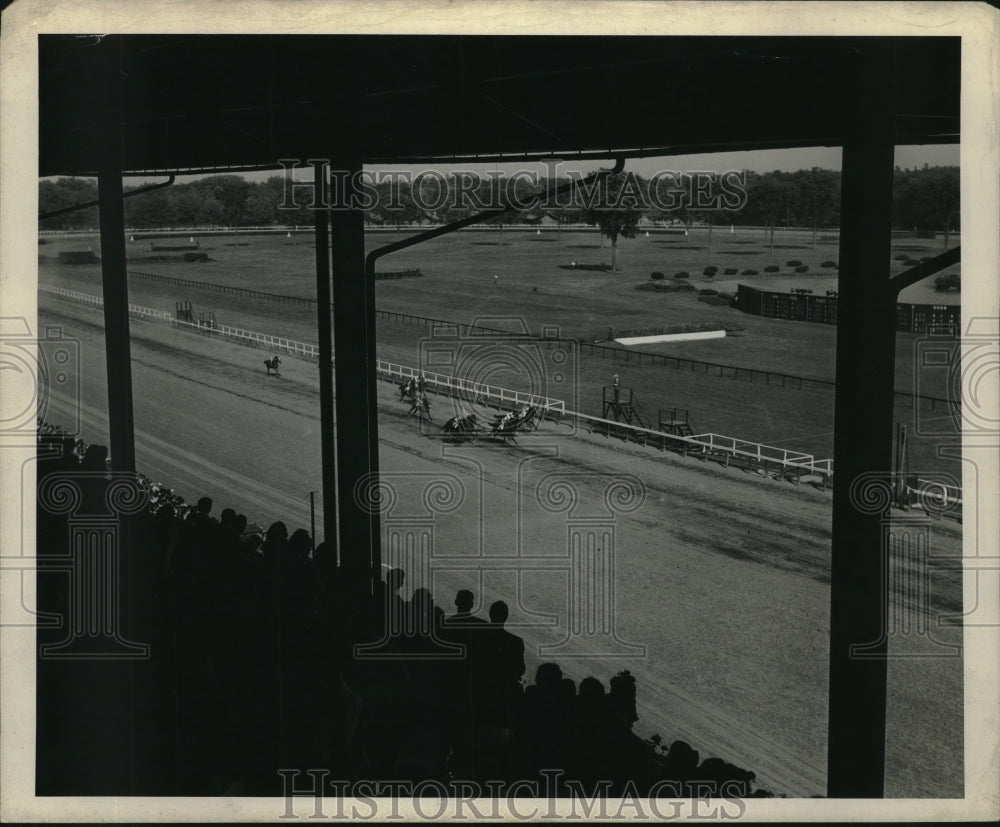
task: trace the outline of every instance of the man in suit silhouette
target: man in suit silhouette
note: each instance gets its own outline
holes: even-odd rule
[[[516,702],[521,693],[520,680],[525,671],[524,640],[503,628],[509,614],[508,605],[502,601],[496,601],[489,607],[490,625],[484,632],[483,659],[475,683],[481,711],[481,723],[496,727],[509,727]]]

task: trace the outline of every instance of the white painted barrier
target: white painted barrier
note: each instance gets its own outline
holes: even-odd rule
[[[691,438],[707,446],[709,450],[727,452],[734,456],[743,456],[761,462],[765,460],[785,464],[811,466],[815,464],[814,456],[808,454],[742,440],[712,433],[693,435]]]
[[[606,419],[573,412],[569,412],[569,416],[592,423],[596,430],[629,434],[639,442],[658,442],[662,445],[669,444],[687,454],[719,455],[734,458],[743,458],[761,465],[776,465],[798,474],[813,474],[821,476],[828,484],[833,475],[832,460],[815,460],[811,455],[710,433],[686,437]]]
[[[715,331],[704,331],[684,333],[664,334],[636,337],[618,338],[614,341],[626,346],[657,343],[687,341],[725,338],[726,330],[717,330]]]
[[[502,406],[519,407],[526,405],[536,405],[551,415],[562,415],[566,414],[564,401],[512,390],[497,386],[478,383],[458,377],[426,371],[378,360],[377,369],[385,378],[393,380],[420,379],[421,373],[430,388],[449,395],[464,398],[471,402],[484,404],[497,403]]]
[[[956,486],[952,486],[935,481],[930,481],[918,478],[917,483],[919,488],[906,487],[907,496],[916,502],[922,499],[927,502],[936,500],[939,504],[939,510],[947,510],[953,507],[961,508],[963,504],[962,489]]]
[[[225,325],[217,325],[211,326],[174,318],[169,312],[128,304],[129,312],[133,316],[170,323],[175,326],[247,342],[270,349],[298,355],[318,357],[318,346],[281,337],[272,336]],[[47,285],[39,285],[40,290],[92,306],[103,307],[103,299],[97,296]]]

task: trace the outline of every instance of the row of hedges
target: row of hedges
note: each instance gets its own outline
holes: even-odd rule
[[[712,294],[705,294],[699,295],[699,301],[705,302],[712,305],[723,305],[727,306],[732,305],[735,301],[735,295],[727,292],[722,291]]]
[[[636,285],[636,289],[641,290],[653,290],[665,292],[695,292],[696,288],[692,284],[683,281],[678,283],[672,282],[653,281],[651,282],[646,282]]]
[[[924,262],[931,260],[934,256],[923,256],[918,258],[912,257],[907,254],[893,256],[893,260],[907,266],[915,266]]]
[[[724,268],[724,275],[758,275],[759,271],[751,268],[745,269],[741,272],[736,268]],[[809,272],[809,267],[796,260],[788,262],[786,266],[793,267],[795,273],[804,273]],[[715,266],[704,267],[703,275],[707,277],[714,277],[720,269]],[[660,271],[652,271],[649,278],[654,281],[660,281],[666,278],[665,274]],[[763,268],[765,273],[779,273],[781,268],[777,265],[768,265]],[[690,278],[690,273],[686,271],[681,271],[674,274],[671,278],[678,279]],[[828,260],[821,264],[821,268],[839,268],[836,261]]]
[[[759,271],[755,269],[749,268],[737,273],[737,268],[727,268],[724,275],[745,275],[752,276],[759,275]],[[799,273],[805,273],[809,271],[809,266],[804,265],[795,268],[794,272]],[[765,273],[773,273],[778,272],[778,268],[774,266],[769,266],[764,268]]]

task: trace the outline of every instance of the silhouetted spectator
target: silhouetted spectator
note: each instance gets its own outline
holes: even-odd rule
[[[444,619],[445,633],[448,639],[467,646],[474,637],[474,633],[484,630],[487,626],[487,621],[472,614],[472,610],[475,600],[474,595],[470,590],[462,589],[457,592],[455,599],[456,613]],[[471,660],[471,652],[467,652],[467,657]]]
[[[430,651],[437,648],[437,644],[442,640],[441,631],[443,626],[444,616],[443,610],[435,604],[430,591],[425,588],[419,588],[414,591],[407,608],[406,632],[407,644],[411,649],[418,649],[422,651]]]
[[[220,528],[226,531],[231,530],[233,521],[236,517],[236,513],[234,509],[227,507],[221,512],[219,522]]]
[[[749,797],[755,778],[755,773],[742,769],[720,758],[708,758],[703,761],[694,774],[696,780],[711,785],[711,795],[718,795]]]
[[[670,745],[664,764],[663,771],[665,778],[686,782],[694,777],[699,763],[699,753],[686,742],[677,740]]]
[[[487,640],[482,633],[490,627],[487,621],[471,614],[476,599],[470,590],[463,589],[458,591],[454,600],[457,611],[454,615],[444,618],[441,638],[464,647],[464,654],[458,663],[461,668],[455,676],[464,682],[463,694],[467,697],[473,672],[477,671],[484,656]]]
[[[400,568],[393,568],[386,575],[385,580],[378,592],[379,599],[375,605],[376,616],[374,628],[378,633],[372,636],[377,640],[384,638],[394,639],[398,644],[400,636],[404,634],[404,627],[409,616],[407,603],[400,592],[405,582],[405,571]]]
[[[323,541],[313,550],[313,569],[319,581],[323,604],[323,610],[329,624],[337,624],[334,613],[339,602],[337,593],[338,583],[337,560],[334,546]]]
[[[555,695],[559,684],[561,683],[563,677],[561,669],[558,664],[552,663],[544,663],[539,665],[536,671],[534,683],[532,687],[536,692],[551,696]]]
[[[262,557],[262,548],[264,540],[262,536],[257,533],[251,533],[243,535],[243,543],[246,553]]]
[[[210,530],[219,524],[211,515],[211,511],[213,507],[213,502],[211,498],[207,497],[201,497],[197,502],[197,508],[189,515],[189,519],[198,530]]]
[[[636,709],[636,692],[635,679],[628,670],[624,670],[613,677],[610,682],[611,691],[609,698],[611,708],[614,714],[629,731],[633,723],[638,720]]]
[[[479,711],[477,723],[481,725],[508,728],[512,725],[521,690],[520,680],[525,671],[523,639],[507,631],[504,626],[510,612],[505,601],[496,601],[489,608],[490,624],[483,632],[482,660],[474,674],[474,688]]]
[[[309,532],[304,529],[297,529],[288,540],[287,559],[283,568],[285,585],[285,610],[295,614],[304,623],[307,619],[310,623],[318,621],[319,604],[321,591],[316,579],[310,554],[312,547],[312,540]]]
[[[568,695],[561,668],[555,663],[542,663],[536,671],[534,685],[527,688],[524,696],[525,712],[522,727],[524,753],[528,771],[535,776],[541,769],[565,767],[569,749],[568,736],[571,712]]]
[[[569,718],[569,735],[570,750],[566,757],[567,775],[580,781],[586,791],[591,792],[599,781],[611,777],[610,726],[607,698],[603,684],[592,676],[581,680],[578,694],[573,700]]]
[[[107,486],[107,480],[105,476],[108,471],[108,452],[106,446],[96,445],[89,445],[81,462],[79,470],[94,475],[81,479],[80,484],[82,499],[78,513],[87,514],[98,514],[107,513],[109,507],[105,501],[105,493]]]
[[[298,561],[307,560],[312,549],[312,540],[308,531],[300,528],[295,531],[289,539],[288,548],[289,558]]]
[[[461,777],[470,777],[474,774],[473,765],[473,730],[478,712],[474,701],[474,675],[480,671],[484,655],[485,638],[482,633],[489,628],[487,621],[471,614],[476,599],[470,590],[462,589],[457,592],[455,599],[456,613],[445,619],[442,634],[446,640],[463,647],[463,658],[447,663],[447,689],[450,702],[447,719],[453,747],[453,766]]]
[[[283,563],[287,550],[288,537],[287,528],[283,522],[277,520],[268,528],[262,548],[263,556],[270,566],[275,566]]]

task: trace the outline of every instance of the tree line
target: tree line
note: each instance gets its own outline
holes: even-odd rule
[[[503,179],[459,180],[455,175],[370,181],[365,220],[374,225],[446,223],[474,214],[480,206],[495,204],[497,195],[518,197],[526,208],[493,222],[583,224],[599,225],[608,237],[628,236],[640,221],[750,226],[838,228],[840,217],[840,172],[814,168],[792,172],[744,173],[694,180],[691,176],[650,178],[624,173],[604,179],[598,198],[593,187],[576,200],[532,201],[531,195],[569,179]],[[172,227],[306,226],[313,224],[312,191],[299,185],[289,192],[284,176],[276,175],[258,183],[231,174],[210,176],[125,199],[125,226],[137,229]],[[960,226],[958,166],[925,167],[918,169],[895,169],[893,222],[896,229],[927,231],[955,230]],[[39,215],[97,199],[97,181],[83,178],[62,178],[39,182]],[[45,230],[98,228],[98,208],[92,207],[40,220],[39,227]],[[441,197],[446,192],[464,197]]]

